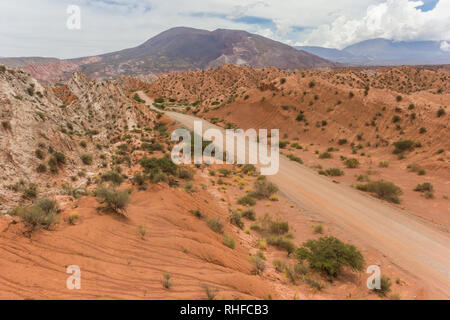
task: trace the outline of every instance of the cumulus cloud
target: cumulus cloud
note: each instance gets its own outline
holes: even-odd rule
[[[396,40],[416,40],[421,39],[450,40],[450,0],[440,0],[435,9],[425,12],[417,8],[419,1],[396,0],[319,0],[309,1],[287,0],[90,0],[16,0],[12,1],[0,1],[0,56],[52,56],[66,58],[100,54],[135,46],[172,27],[183,26],[204,29],[212,31],[218,28],[239,29],[255,33],[290,44],[304,43],[334,47],[341,47],[359,41],[377,37],[392,38]],[[81,7],[82,29],[77,31],[69,31],[66,27],[67,14],[66,9],[68,5],[77,5]],[[432,0],[424,0],[429,4]]]
[[[440,0],[434,9],[424,12],[418,8],[424,4],[422,1],[394,0],[385,1],[387,2],[369,6],[364,16],[358,19],[353,18],[342,15],[335,19],[332,23],[321,25],[311,32],[307,38],[303,43],[313,45],[319,45],[330,47],[342,48],[348,45],[364,40],[376,38],[385,38],[400,41],[425,40],[445,40],[450,39],[450,0]]]
[[[449,52],[450,50],[450,44],[446,41],[442,41],[440,47],[441,50],[447,52]]]

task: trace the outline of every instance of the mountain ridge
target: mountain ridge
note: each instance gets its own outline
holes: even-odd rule
[[[0,63],[4,63],[8,66],[21,67],[35,77],[42,80],[67,80],[72,72],[79,71],[96,78],[113,78],[119,75],[132,75],[156,73],[165,73],[175,71],[204,70],[221,66],[227,64],[247,65],[256,68],[262,68],[272,66],[282,69],[293,69],[317,67],[331,67],[338,66],[338,64],[303,51],[299,51],[285,44],[254,34],[239,30],[218,29],[213,31],[183,27],[175,27],[159,34],[136,47],[95,56],[63,60],[56,60],[44,58],[16,58],[0,59]]]

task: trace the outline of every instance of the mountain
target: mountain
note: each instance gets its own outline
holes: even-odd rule
[[[167,30],[150,39],[137,47],[91,57],[66,60],[40,60],[33,58],[28,61],[24,58],[16,58],[0,59],[0,63],[10,66],[20,66],[37,78],[47,80],[55,80],[68,78],[73,71],[80,71],[90,76],[101,78],[113,77],[123,74],[135,74],[164,73],[174,71],[200,70],[214,68],[226,64],[246,65],[257,68],[272,66],[284,69],[292,69],[316,67],[327,67],[338,66],[335,63],[270,39],[243,31],[235,30],[218,29],[212,32],[204,30],[180,27]]]
[[[348,46],[342,50],[318,47],[301,46],[296,48],[339,63],[354,65],[415,65],[438,64],[450,64],[450,52],[441,49],[441,41],[396,41],[378,38],[364,41]]]

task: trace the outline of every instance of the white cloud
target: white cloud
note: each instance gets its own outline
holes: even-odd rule
[[[446,41],[442,41],[440,45],[440,49],[443,51],[448,52],[450,51],[450,44]]]
[[[364,16],[358,19],[353,18],[342,15],[337,18],[330,24],[324,24],[316,28],[307,38],[303,43],[313,45],[318,45],[341,48],[359,41],[375,38],[385,38],[400,41],[423,40],[443,40],[450,39],[450,0],[440,0],[434,9],[426,12],[416,8],[424,3],[420,1],[396,0],[389,0],[379,4],[369,6]]]
[[[386,37],[401,40],[431,39],[442,40],[450,40],[449,29],[450,0],[441,0],[435,9],[424,13],[414,8],[418,3],[405,0],[319,0],[309,1],[287,0],[107,0],[15,0],[13,1],[0,1],[0,56],[53,56],[66,58],[93,55],[135,46],[171,27],[182,26],[212,30],[219,28],[242,29],[288,43],[306,42],[313,44],[341,47],[346,44],[375,37]],[[66,29],[66,9],[69,4],[81,6],[82,29],[78,31],[70,31]],[[269,25],[246,21],[245,17],[261,18],[274,22]]]

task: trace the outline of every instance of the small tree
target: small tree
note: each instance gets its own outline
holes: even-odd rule
[[[105,205],[105,209],[112,211],[117,214],[124,216],[126,212],[126,208],[129,204],[130,200],[129,194],[127,190],[118,191],[114,189],[100,188],[95,191],[96,196],[100,203]]]
[[[338,239],[330,236],[331,237],[323,237],[316,240],[310,240],[304,243],[302,247],[296,250],[296,256],[300,261],[307,260],[311,269],[323,272],[332,277],[337,277],[343,266],[349,266],[352,270],[361,271],[364,265],[364,258],[358,249],[352,245],[344,243]]]

